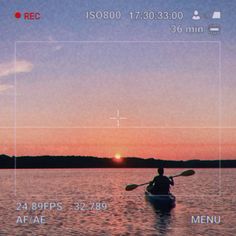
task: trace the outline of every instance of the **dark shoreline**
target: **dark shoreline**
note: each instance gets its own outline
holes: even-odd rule
[[[187,160],[185,161],[181,160],[177,161],[173,160],[164,160],[151,158],[145,159],[137,157],[127,157],[123,158],[122,162],[115,161],[111,158],[101,158],[90,156],[21,156],[16,158],[5,155],[0,155],[0,169],[12,169],[16,167],[17,169],[38,168],[102,168],[157,168],[161,166],[167,168],[236,168],[236,160],[196,160]]]

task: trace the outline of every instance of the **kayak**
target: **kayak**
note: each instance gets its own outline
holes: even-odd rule
[[[171,208],[175,207],[176,196],[175,198],[175,196],[171,194],[165,195],[156,195],[149,193],[151,192],[145,191],[145,194],[146,198],[154,207],[159,208]]]

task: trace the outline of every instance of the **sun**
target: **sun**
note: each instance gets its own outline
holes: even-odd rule
[[[121,154],[120,153],[116,153],[115,156],[116,159],[121,159]]]
[[[119,161],[123,158],[122,157],[120,153],[116,153],[114,156],[117,161]]]

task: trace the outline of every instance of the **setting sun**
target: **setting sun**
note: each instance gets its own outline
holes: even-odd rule
[[[116,153],[115,156],[116,161],[117,160],[121,160],[121,158],[122,158],[120,153]]]
[[[119,162],[122,161],[122,157],[120,153],[116,153],[114,157],[115,157],[115,160]]]

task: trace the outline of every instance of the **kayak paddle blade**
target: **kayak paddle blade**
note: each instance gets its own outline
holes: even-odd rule
[[[125,190],[127,191],[131,191],[137,188],[139,185],[135,184],[130,184],[126,186]]]
[[[187,170],[183,172],[179,175],[182,176],[190,176],[195,174],[195,171],[193,170]]]

